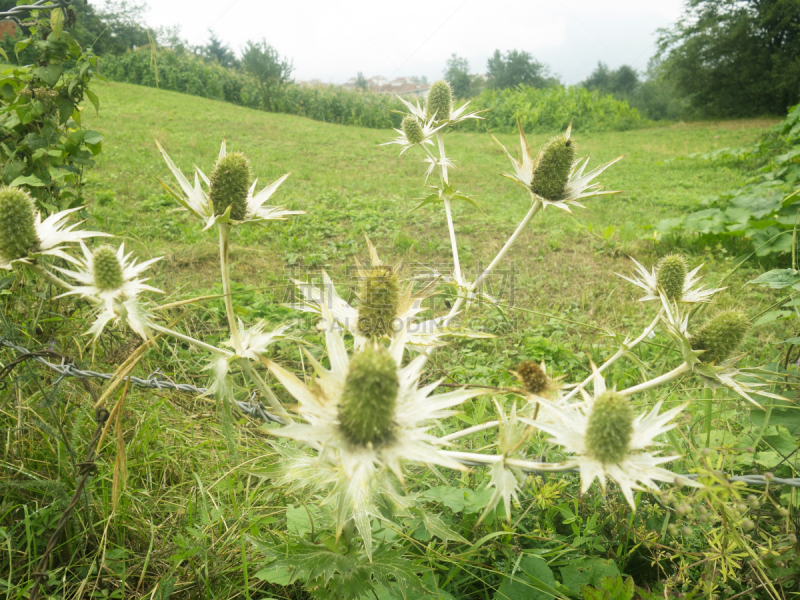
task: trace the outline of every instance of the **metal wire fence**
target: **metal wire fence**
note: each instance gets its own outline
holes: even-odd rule
[[[102,373],[90,370],[79,369],[74,365],[63,360],[59,365],[49,361],[43,356],[30,352],[25,348],[6,339],[0,338],[0,345],[11,349],[22,355],[30,355],[30,359],[35,361],[60,374],[58,381],[65,377],[110,379],[114,378],[114,373]],[[197,387],[191,384],[177,383],[163,378],[163,373],[157,369],[146,378],[130,376],[126,378],[133,385],[144,389],[171,390],[203,396],[209,393],[208,388]],[[742,482],[748,485],[757,486],[774,485],[785,485],[793,487],[800,487],[800,478],[786,478],[772,477],[759,474],[730,476],[718,474],[728,482]],[[267,422],[273,422],[283,424],[281,418],[266,411],[262,405],[257,401],[255,392],[248,401],[235,401],[242,414]],[[678,475],[692,480],[699,477],[694,474]],[[544,473],[533,469],[523,469],[523,471],[534,474]],[[461,461],[468,466],[485,466],[467,461]],[[0,378],[0,390],[5,386]],[[577,469],[568,469],[565,471],[577,471]]]

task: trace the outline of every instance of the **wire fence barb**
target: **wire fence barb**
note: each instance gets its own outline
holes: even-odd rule
[[[73,365],[62,360],[61,364],[52,363],[42,356],[30,352],[25,348],[17,345],[5,339],[0,338],[0,346],[4,346],[14,350],[22,355],[31,355],[31,359],[59,373],[63,377],[113,379],[114,373],[101,373],[89,370],[82,370]],[[157,370],[145,378],[131,376],[124,378],[132,384],[143,389],[172,390],[203,396],[209,393],[208,388],[197,387],[191,384],[177,383],[161,378],[162,372]],[[740,482],[750,485],[785,485],[793,487],[800,487],[800,478],[788,478],[768,477],[757,474],[735,476],[719,475],[729,482]],[[241,412],[250,417],[267,422],[284,423],[281,418],[266,411],[256,399],[255,391],[248,401],[235,401]],[[539,474],[544,472],[531,469],[522,470],[532,474]],[[698,476],[694,474],[680,475],[695,480]],[[467,461],[460,461],[467,466],[480,466]],[[4,389],[1,380],[0,389]],[[567,469],[567,471],[576,471],[576,469]]]

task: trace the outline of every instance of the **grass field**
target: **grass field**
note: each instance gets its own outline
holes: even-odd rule
[[[296,117],[258,112],[204,99],[123,84],[97,85],[101,113],[85,109],[86,124],[105,136],[97,167],[88,171],[87,200],[93,226],[119,235],[142,260],[163,255],[151,283],[165,290],[168,302],[218,290],[218,246],[214,230],[205,233],[164,194],[156,178],[171,179],[153,141],[157,139],[187,175],[195,164],[209,174],[224,136],[230,149],[245,152],[262,184],[292,172],[273,200],[309,213],[266,228],[240,227],[232,240],[233,274],[244,319],[286,320],[287,277],[318,273],[321,266],[340,278],[355,258],[367,258],[364,233],[376,244],[384,260],[445,265],[451,261],[444,214],[429,206],[407,215],[424,190],[422,155],[414,149],[399,157],[395,146],[381,146],[394,132],[329,125]],[[301,588],[268,586],[258,579],[259,559],[247,539],[284,534],[289,504],[299,512],[302,499],[284,497],[249,470],[274,460],[264,428],[245,418],[238,419],[232,447],[218,419],[213,399],[162,392],[130,391],[119,437],[125,440],[125,463],[121,466],[116,441],[105,442],[93,488],[94,504],[82,507],[51,571],[51,585],[66,597],[144,597],[170,582],[187,598],[307,598]],[[755,141],[771,120],[679,124],[632,132],[577,135],[579,154],[592,154],[591,167],[626,153],[626,158],[603,174],[604,186],[622,193],[590,201],[572,216],[551,207],[525,230],[506,263],[515,276],[510,321],[501,338],[464,342],[433,355],[432,378],[445,371],[457,382],[493,386],[512,385],[508,370],[524,359],[547,360],[557,374],[584,377],[590,359],[600,363],[613,348],[598,327],[627,334],[653,318],[654,308],[638,303],[635,289],[613,274],[631,272],[630,254],[648,266],[670,249],[654,241],[646,225],[698,207],[700,200],[741,183],[746,174],[717,164],[667,159]],[[24,485],[2,506],[25,525],[5,536],[15,544],[16,582],[33,573],[37,554],[71,492],[75,465],[94,426],[81,387],[65,382],[60,405],[43,389],[33,402],[14,397],[1,409],[5,423],[25,412],[35,423],[63,422],[74,449],[43,433],[9,432],[3,463]],[[448,154],[456,158],[456,187],[475,196],[485,215],[466,203],[454,208],[465,270],[477,270],[491,259],[529,207],[527,195],[499,174],[510,166],[488,132],[448,134]],[[547,540],[545,557],[565,569],[569,559],[557,554],[574,538],[522,525],[517,533],[487,544],[467,575],[442,547],[399,532],[418,548],[419,558],[452,586],[470,590],[503,573],[504,547]],[[177,380],[207,385],[202,355],[171,341],[149,356],[136,372],[143,377],[157,368]],[[594,503],[553,481],[524,499],[547,504],[571,494],[557,509],[601,510],[614,532],[635,522],[615,494]],[[626,533],[593,551],[637,574],[637,586],[655,586],[658,569]],[[744,306],[757,314],[775,298],[772,293],[743,284],[764,270],[752,261],[733,274],[721,306]],[[197,334],[216,340],[224,326],[224,312],[218,299],[190,313],[182,324]],[[720,402],[712,415],[714,432],[742,432],[747,415],[739,401]],[[710,286],[723,278],[740,259],[720,249],[690,256],[690,263],[706,262]],[[771,328],[756,329],[746,344],[753,364],[775,359]],[[60,348],[90,365],[93,357],[83,341],[63,330],[56,340]],[[128,480],[117,509],[111,503],[113,470],[125,469]],[[463,421],[481,421],[493,408],[485,397],[467,408]],[[94,357],[97,371],[114,368],[102,362],[121,339],[104,338]],[[613,369],[608,382],[629,385],[638,377],[635,365]],[[464,508],[462,532],[473,545],[485,534]],[[452,476],[451,483],[481,488],[487,475],[477,471]],[[658,339],[640,347],[646,360],[667,362]],[[282,365],[302,369],[296,348],[280,348]],[[436,485],[435,478],[419,469],[408,487]],[[687,426],[704,422],[698,407],[687,420]],[[498,136],[509,150],[518,143],[513,135]],[[694,540],[690,549],[700,552],[703,540]],[[24,597],[20,583],[11,597]],[[494,278],[495,291],[507,282]],[[700,391],[687,384],[681,393]]]

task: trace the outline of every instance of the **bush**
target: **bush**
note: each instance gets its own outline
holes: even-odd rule
[[[331,86],[310,88],[287,83],[274,90],[266,101],[257,82],[251,75],[208,62],[190,53],[162,49],[154,56],[147,48],[119,56],[105,56],[102,63],[103,74],[111,80],[159,88],[229,102],[246,107],[307,117],[319,121],[373,128],[399,127],[401,117],[390,111],[403,107],[394,96],[349,91]]]
[[[725,148],[703,155],[691,155],[687,158],[734,161],[748,170],[755,171],[754,176],[741,187],[702,202],[705,206],[701,211],[660,221],[654,228],[662,234],[688,232],[702,243],[732,242],[738,249],[748,252],[754,250],[758,256],[792,253],[792,233],[798,222],[800,171],[800,103],[791,109],[785,120],[768,130],[756,144],[740,148]]]
[[[544,89],[520,86],[503,90],[486,89],[472,101],[471,107],[491,110],[484,114],[486,121],[469,121],[462,127],[473,129],[484,129],[487,125],[490,130],[510,133],[517,132],[517,119],[521,120],[523,128],[526,132],[538,133],[564,130],[572,120],[574,130],[587,131],[624,131],[652,124],[624,101],[617,100],[609,95],[603,95],[575,86],[567,88],[562,86]]]

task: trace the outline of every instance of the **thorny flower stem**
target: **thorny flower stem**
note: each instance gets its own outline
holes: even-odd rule
[[[543,205],[539,200],[534,198],[533,204],[528,212],[509,239],[490,264],[469,287],[470,293],[478,288],[483,279],[491,273],[506,253],[514,243],[521,232],[531,219],[541,210]],[[464,294],[459,296],[444,321],[444,325],[448,324],[460,310],[467,298]]]
[[[219,234],[220,254],[220,261],[222,280],[225,307],[235,353],[239,354],[242,350],[240,337],[233,306],[230,278],[229,244],[231,225],[227,223],[218,223]]]
[[[455,460],[483,464],[493,464],[502,462],[508,466],[530,470],[558,472],[572,470],[576,466],[572,462],[552,463],[544,463],[504,457],[504,455],[488,455],[456,451],[441,451],[442,454]]]
[[[598,373],[601,373],[641,342],[655,329],[661,317],[661,312],[643,332],[640,336],[619,350],[610,358],[603,363],[597,370]],[[580,390],[590,383],[594,378],[594,373],[588,377],[565,396],[561,401],[566,402],[578,394]]]
[[[499,421],[493,420],[458,431],[440,438],[443,441],[447,442],[492,428],[499,425]]]
[[[294,422],[278,399],[260,375],[253,368],[249,360],[241,357],[238,361],[240,366],[267,400],[272,408],[289,424]]]
[[[691,366],[685,362],[679,366],[667,373],[649,381],[644,382],[638,385],[619,391],[620,394],[625,396],[630,395],[662,385],[686,373],[691,371]]]
[[[515,242],[521,232],[532,218],[541,210],[543,206],[540,200],[533,198],[533,204],[528,212],[506,243],[486,269],[482,272],[470,286],[473,291],[478,288],[483,279],[490,274]]]
[[[214,354],[226,356],[233,356],[232,352],[214,346],[200,341],[196,339],[173,330],[156,324],[151,324],[150,327],[154,330],[196,346]]]
[[[455,232],[451,211],[450,198],[445,198],[444,203],[449,231],[453,257],[454,263],[454,275],[457,283],[462,285],[462,276]]]
[[[70,291],[74,288],[71,285],[61,279],[40,265],[38,264],[30,264],[22,263],[30,270],[49,282],[65,290]],[[86,298],[91,302],[93,298]]]

